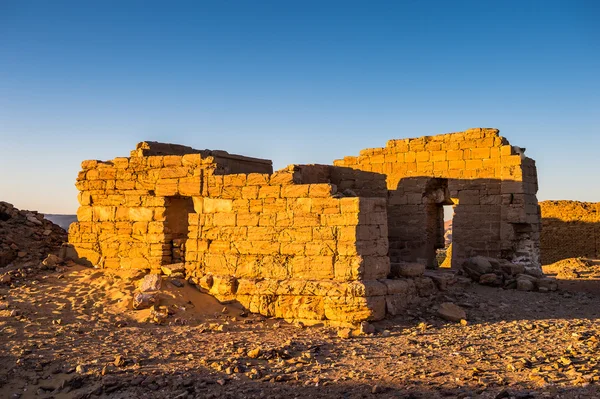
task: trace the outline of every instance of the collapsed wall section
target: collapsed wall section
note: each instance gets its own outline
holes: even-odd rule
[[[460,266],[465,259],[477,255],[508,259],[533,270],[539,270],[539,240],[540,218],[536,195],[538,186],[535,162],[523,155],[524,150],[510,145],[497,129],[476,128],[462,132],[410,139],[390,140],[384,148],[363,149],[358,156],[352,156],[333,162],[337,166],[381,174],[385,176],[388,190],[388,219],[390,254],[392,261],[419,261],[435,266],[435,248],[443,246],[443,220],[440,208],[444,205],[454,204],[452,265]]]
[[[540,202],[542,221],[542,230],[540,244],[542,256],[542,264],[550,264],[568,258],[581,257],[600,258],[600,203],[595,203],[561,200],[563,201],[544,201]]]

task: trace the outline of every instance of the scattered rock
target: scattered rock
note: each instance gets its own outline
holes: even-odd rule
[[[363,322],[360,324],[359,333],[362,335],[375,333],[375,327],[371,324],[367,322]]]
[[[247,356],[253,359],[254,359],[258,358],[261,354],[261,352],[260,348],[255,348],[249,351],[248,350]]]
[[[459,322],[467,317],[465,310],[459,306],[453,303],[449,302],[445,302],[440,305],[437,312],[439,316],[446,320],[455,322]]]
[[[135,310],[148,308],[158,303],[158,299],[159,297],[158,293],[154,292],[136,292],[133,296],[133,308]]]
[[[517,279],[517,290],[522,291],[532,291],[534,288],[534,284],[531,280],[527,279],[519,278],[521,279]]]
[[[42,262],[42,265],[48,268],[53,268],[57,266],[62,260],[57,256],[53,254],[49,254]]]
[[[338,337],[342,338],[343,339],[348,339],[352,337],[352,330],[349,328],[340,328],[337,333]]]
[[[166,275],[166,276],[170,276],[176,273],[183,273],[185,272],[185,268],[184,263],[176,263],[178,264],[162,265],[161,268],[162,273]]]
[[[488,274],[484,274],[479,277],[479,283],[483,285],[489,285],[493,286],[500,285],[502,281],[501,280],[496,274],[492,273],[486,273]]]
[[[160,291],[161,287],[162,280],[160,274],[146,274],[143,278],[140,284],[140,292],[145,292]]]
[[[486,274],[491,273],[493,270],[492,266],[488,259],[482,256],[474,256],[476,257],[469,258],[464,262],[462,266],[462,270],[470,277],[474,280],[478,282],[480,276]]]
[[[383,387],[377,384],[372,387],[371,392],[373,394],[379,394],[384,392],[386,390]]]

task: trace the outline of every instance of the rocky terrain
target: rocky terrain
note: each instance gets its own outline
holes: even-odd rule
[[[19,210],[9,203],[0,202],[0,267],[17,268],[15,267],[34,268],[49,254],[58,254],[61,246],[67,239],[67,232],[57,225],[44,218],[42,214],[32,211]]]
[[[94,270],[65,262],[50,270],[45,270],[30,277],[16,278],[0,287],[0,397],[134,397],[167,398],[223,397],[238,398],[269,397],[403,397],[407,398],[466,397],[490,398],[597,397],[600,372],[597,353],[600,343],[600,290],[581,290],[574,279],[560,280],[557,292],[524,292],[472,284],[437,294],[403,316],[349,330],[324,327],[306,327],[247,313],[235,304],[224,305],[178,278],[161,277],[158,305],[133,311],[132,301],[143,280],[141,273]],[[440,304],[454,304],[467,318],[460,321],[447,321]]]

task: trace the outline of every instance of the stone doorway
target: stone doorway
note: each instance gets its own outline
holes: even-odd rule
[[[165,238],[169,255],[163,257],[163,263],[167,264],[176,263],[181,263],[185,261],[185,244],[188,238],[189,226],[189,214],[194,212],[193,201],[191,197],[166,197],[165,228]]]
[[[438,178],[429,180],[424,196],[426,200],[426,233],[425,258],[423,260],[428,268],[434,269],[439,266],[439,251],[445,249],[445,213],[453,214],[453,206],[456,204],[450,196],[448,188],[448,179]]]

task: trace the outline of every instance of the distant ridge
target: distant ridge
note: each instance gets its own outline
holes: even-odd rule
[[[62,228],[67,231],[68,231],[70,224],[77,221],[77,216],[75,215],[59,214],[44,214],[44,217],[48,220],[54,223]]]

